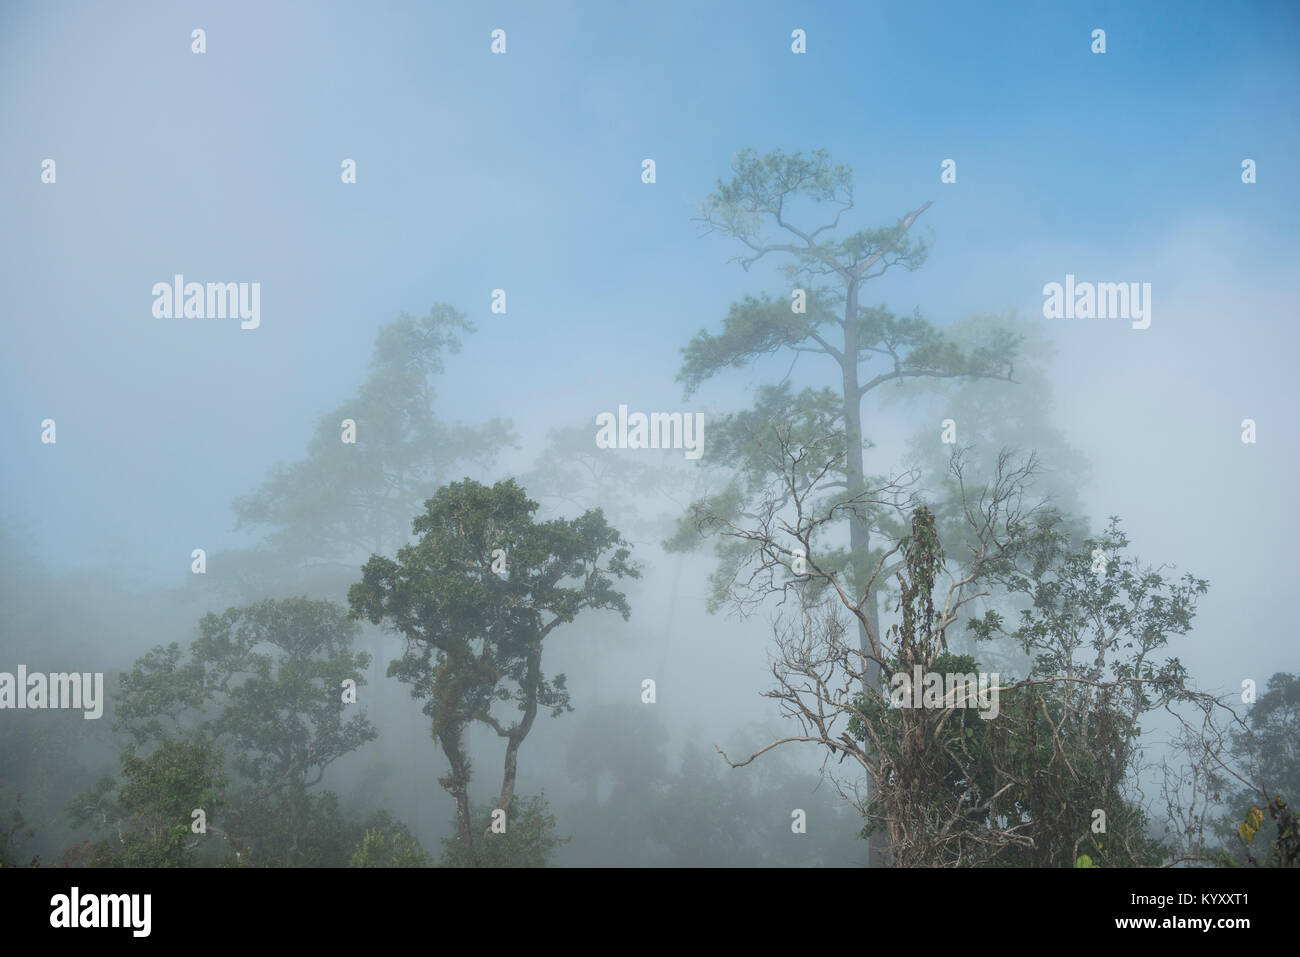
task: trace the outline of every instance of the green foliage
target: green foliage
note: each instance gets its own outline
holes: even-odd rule
[[[1234,737],[1234,745],[1239,753],[1254,760],[1259,779],[1267,795],[1300,794],[1300,750],[1295,746],[1300,737],[1300,675],[1278,672],[1269,678],[1264,691],[1248,712],[1249,734],[1238,732]]]
[[[1127,722],[1124,732],[1137,734],[1136,719],[1163,697],[1181,689],[1187,672],[1176,657],[1161,662],[1158,657],[1171,638],[1189,632],[1198,597],[1206,593],[1209,583],[1187,573],[1175,579],[1160,569],[1147,568],[1123,554],[1129,543],[1117,517],[1112,517],[1105,532],[1076,546],[1060,514],[1048,513],[1027,529],[1022,544],[994,567],[990,577],[1012,595],[1025,597],[1033,604],[1019,613],[1019,626],[1008,632],[996,612],[968,623],[977,640],[988,640],[1005,633],[1035,658],[1030,677],[1068,674],[1096,682],[1111,677],[1123,685],[1114,692],[1114,703]],[[1073,656],[1085,651],[1090,664],[1079,666]]]
[[[786,349],[805,348],[855,365],[876,355],[887,357],[892,367],[881,381],[931,375],[1001,375],[1016,347],[1016,337],[994,329],[985,340],[963,345],[947,338],[920,317],[897,317],[882,307],[858,306],[858,287],[896,265],[912,271],[924,264],[930,244],[908,234],[914,217],[904,217],[891,226],[862,230],[841,239],[832,237],[843,211],[853,204],[852,168],[844,164],[832,165],[825,150],[815,150],[810,157],[776,151],[761,157],[748,148],[735,157],[731,183],[718,182],[715,190],[701,205],[699,219],[709,227],[741,241],[750,253],[739,258],[746,268],[770,253],[783,257],[787,280],[801,280],[809,295],[806,314],[794,313],[788,298],[748,297],[733,305],[717,336],[701,330],[684,350],[684,362],[678,377],[689,393],[725,368],[736,368],[757,357]],[[790,220],[799,201],[840,207],[833,220],[816,229],[797,226]],[[790,242],[769,241],[761,233],[768,224],[783,232]],[[836,351],[840,333],[846,348]]]
[[[226,750],[232,790],[223,815],[208,809],[211,830],[222,835],[244,865],[342,866],[355,843],[332,794],[311,794],[333,762],[377,736],[368,719],[343,700],[342,683],[347,678],[362,686],[369,655],[352,650],[359,629],[344,609],[331,603],[298,598],[266,601],[201,618],[198,638],[185,653],[176,644],[151,650],[122,676],[116,726],[129,734],[139,748],[180,733]]]
[[[185,867],[194,863],[200,840],[191,830],[194,809],[201,809],[211,817],[224,805],[226,783],[221,752],[202,737],[163,740],[147,757],[141,757],[132,746],[123,754],[121,784],[106,778],[95,788],[77,798],[70,810],[73,822],[115,831],[114,836],[93,845],[87,864],[97,867]]]
[[[533,797],[516,796],[511,809],[507,816],[505,833],[492,833],[492,807],[475,805],[472,810],[473,830],[473,845],[470,849],[458,838],[443,838],[442,867],[476,867],[535,868],[548,866],[552,861],[555,850],[570,839],[556,835],[557,824],[544,794]]]
[[[1023,529],[1023,538],[989,577],[1029,606],[1020,610],[1017,627],[1008,631],[996,612],[967,624],[979,641],[1003,635],[1012,638],[1033,661],[1028,680],[1055,683],[1022,688],[1003,696],[1003,708],[1012,718],[1007,727],[1021,742],[1011,769],[1031,785],[1011,792],[1035,822],[1035,849],[1021,858],[1027,863],[1044,864],[1075,856],[1081,840],[1098,866],[1148,866],[1160,863],[1166,851],[1150,835],[1147,812],[1126,797],[1143,715],[1189,696],[1184,686],[1187,669],[1165,651],[1171,639],[1189,632],[1199,597],[1207,592],[1208,583],[1189,574],[1176,577],[1144,566],[1126,554],[1129,541],[1114,516],[1103,533],[1077,544],[1060,514],[1047,513]],[[1092,808],[1107,812],[1107,837],[1091,833],[1087,826]]]
[[[987,721],[972,709],[948,709],[942,704],[894,708],[878,693],[859,694],[849,731],[859,740],[871,740],[883,770],[883,782],[867,805],[867,835],[887,822],[906,835],[907,864],[948,861],[998,866],[1071,866],[1083,851],[1094,866],[1153,866],[1163,861],[1164,849],[1148,835],[1148,819],[1141,806],[1127,797],[1141,716],[1183,694],[1181,664],[1156,657],[1172,635],[1186,633],[1205,583],[1189,576],[1175,583],[1123,556],[1126,541],[1115,519],[1105,535],[1075,550],[1060,529],[1059,516],[1019,528],[989,579],[1030,600],[1014,636],[1036,663],[1023,683],[999,675],[999,714]],[[927,673],[971,675],[981,670],[976,658],[946,651],[932,594],[942,552],[934,516],[925,508],[915,510],[911,536],[905,541],[899,624],[893,631],[896,657],[884,663],[886,673],[910,673],[915,665]],[[992,612],[967,624],[983,640],[1002,633],[1002,616]],[[1104,574],[1094,571],[1093,549],[1104,548],[1108,557]],[[1106,831],[1091,832],[1094,809],[1106,812]],[[1085,664],[1073,655],[1086,648]]]
[[[392,819],[386,812],[381,812],[366,822],[363,836],[349,862],[351,868],[423,868],[431,866],[432,858],[421,846],[405,825]]]
[[[374,554],[349,592],[353,616],[389,625],[407,639],[404,656],[391,664],[388,673],[411,685],[413,697],[424,699],[432,734],[449,760],[450,772],[439,781],[458,801],[459,839],[467,856],[475,854],[468,791],[472,768],[463,746],[464,730],[473,722],[485,724],[506,740],[507,755],[501,800],[509,811],[518,750],[541,707],[556,716],[572,709],[564,674],[548,679],[542,669],[543,644],[549,633],[587,609],[610,609],[629,617],[627,598],[615,588],[615,580],[640,576],[627,543],[597,508],[571,520],[533,521],[537,506],[512,479],[489,488],[469,479],[438,490],[411,525],[419,541],[398,551],[396,560]],[[519,716],[513,722],[492,712],[496,704],[513,704]],[[493,572],[494,562],[504,554],[505,576]]]
[[[369,664],[369,654],[351,650],[359,631],[344,609],[331,603],[300,598],[271,600],[202,617],[198,637],[185,657],[176,643],[145,654],[122,679],[117,724],[138,742],[154,741],[178,725],[230,743],[236,773],[258,787],[275,783],[299,789],[315,785],[329,764],[377,735],[365,715],[348,715],[349,707],[342,699],[342,683],[347,678],[363,685],[361,676]]]
[[[834,319],[826,310],[832,304],[813,297],[806,314],[792,312],[789,296],[780,298],[746,296],[739,302],[732,304],[724,320],[721,332],[716,335],[700,330],[683,351],[685,358],[678,380],[684,383],[688,394],[692,393],[706,380],[726,368],[740,368],[757,357],[793,347],[817,334],[818,327]]]
[[[1271,783],[1273,793],[1300,793],[1300,754],[1294,745],[1300,738],[1300,676],[1279,672],[1270,677],[1264,694],[1259,697],[1250,713],[1251,731],[1259,757],[1261,774]]]
[[[1265,821],[1264,813],[1259,807],[1252,807],[1242,822],[1237,825],[1236,834],[1240,842],[1240,854],[1251,866],[1277,868],[1300,867],[1300,822],[1280,795],[1267,803],[1268,815],[1275,824],[1275,832],[1262,853],[1257,857],[1251,846],[1264,827]],[[1225,851],[1219,862],[1223,866],[1236,866],[1237,862]]]
[[[1281,795],[1300,794],[1300,755],[1294,743],[1300,739],[1300,676],[1279,672],[1269,678],[1265,690],[1247,712],[1247,728],[1232,733],[1231,748],[1252,787],[1240,787],[1227,798],[1228,812],[1219,818],[1214,828],[1220,838],[1219,863],[1224,866],[1300,867],[1300,830],[1293,812]],[[1265,840],[1255,845],[1262,833]]]
[[[541,641],[558,625],[573,620],[582,608],[610,608],[628,617],[627,599],[611,585],[614,578],[639,576],[626,544],[596,509],[576,519],[534,524],[531,517],[537,507],[513,481],[499,482],[492,489],[469,480],[440,489],[412,525],[421,541],[398,551],[397,561],[376,555],[364,566],[362,580],[348,592],[355,617],[367,617],[374,625],[385,621],[410,640],[405,656],[390,666],[389,674],[413,685],[413,694],[428,700],[424,711],[432,717],[435,737],[475,719],[491,723],[489,706],[496,701],[513,701],[521,712],[540,704],[558,715],[571,708],[563,674],[549,681],[540,670]],[[493,553],[500,548],[507,555],[507,579],[492,572]]]

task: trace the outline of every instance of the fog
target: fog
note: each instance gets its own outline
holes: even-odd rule
[[[1296,302],[1297,9],[1278,3],[1242,11],[1013,6],[994,12],[943,5],[792,8],[784,4],[213,5],[24,3],[0,11],[0,194],[6,311],[0,362],[0,671],[104,673],[104,717],[87,721],[76,711],[0,709],[0,816],[23,818],[0,862],[85,863],[113,817],[71,813],[106,775],[124,780],[123,752],[196,736],[226,700],[215,696],[144,741],[123,679],[152,648],[195,643],[203,615],[306,595],[355,613],[356,693],[331,720],[366,719],[376,733],[327,761],[304,795],[337,794],[339,812],[301,811],[339,828],[338,848],[274,856],[268,834],[327,826],[267,814],[241,838],[232,811],[260,772],[231,765],[192,863],[346,866],[383,811],[437,863],[460,863],[446,729],[390,666],[407,648],[391,614],[377,624],[351,596],[373,555],[397,561],[426,499],[456,483],[518,482],[544,523],[598,510],[629,547],[640,574],[609,580],[628,605],[583,608],[542,640],[541,671],[564,676],[571,710],[553,718],[544,699],[518,751],[515,809],[542,795],[559,844],[482,862],[568,866],[865,866],[874,854],[851,796],[867,775],[824,741],[792,741],[733,768],[776,739],[804,733],[771,696],[781,626],[818,617],[780,587],[748,606],[716,591],[727,535],[699,537],[692,503],[719,502],[744,466],[738,416],[767,402],[766,387],[841,391],[841,367],[785,327],[733,361],[724,325],[748,299],[790,304],[793,289],[836,288],[837,274],[784,273],[796,258],[745,244],[798,242],[772,219],[738,239],[703,212],[751,155],[845,164],[854,202],[825,239],[891,227],[932,201],[887,247],[904,259],[855,289],[859,306],[920,319],[962,355],[917,366],[966,372],[903,377],[862,393],[866,477],[912,475],[915,498],[872,527],[872,549],[895,546],[921,503],[949,536],[951,453],[967,448],[972,483],[992,483],[999,449],[1040,457],[1025,496],[1061,508],[1077,549],[1119,515],[1133,559],[1208,581],[1188,628],[1159,653],[1186,667],[1186,688],[1249,712],[1242,684],[1299,672],[1287,552],[1296,537]],[[1174,718],[1155,708],[1125,761],[1123,793],[1161,824],[1157,761],[1180,763]],[[1147,288],[1147,319],[1049,317],[1047,286],[1068,281]],[[602,448],[601,415],[700,414],[700,448]],[[506,738],[479,715],[460,727],[476,823],[499,805]],[[996,607],[1011,631],[1024,601],[993,584],[949,628],[948,645],[1026,675],[1032,657],[1008,640],[982,658],[965,621]],[[257,284],[257,315],[185,317],[173,282]],[[837,206],[802,193],[780,211],[810,230],[835,218]],[[893,571],[879,583],[875,629],[902,625]],[[818,554],[855,550],[843,512]],[[896,367],[879,351],[861,355],[861,384]],[[1007,357],[977,352],[996,329],[1018,337]],[[750,484],[739,525],[752,520],[767,492]],[[455,625],[477,642],[494,626],[471,615]],[[1227,787],[1201,824],[1239,810]],[[237,762],[244,734],[233,724],[222,761]],[[490,713],[505,727],[522,712],[499,699]],[[891,243],[927,242],[914,264]],[[374,608],[398,602],[377,583]],[[1249,747],[1237,760],[1273,767]]]

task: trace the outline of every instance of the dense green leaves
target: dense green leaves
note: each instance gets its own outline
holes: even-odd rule
[[[557,627],[572,620],[584,609],[610,609],[627,618],[629,607],[615,580],[639,575],[626,542],[597,509],[575,518],[534,523],[537,506],[513,480],[490,487],[467,479],[438,490],[411,526],[419,541],[398,551],[396,559],[373,555],[349,593],[354,616],[389,625],[406,638],[405,654],[391,665],[388,673],[411,685],[413,696],[424,700],[432,731],[452,766],[441,782],[457,798],[459,839],[466,861],[485,851],[474,832],[469,795],[471,765],[462,745],[466,728],[474,721],[488,726],[506,741],[506,759],[499,808],[511,812],[518,751],[540,707],[555,716],[571,709],[564,675],[548,679],[542,669],[543,641]],[[517,720],[493,711],[496,704],[514,704]]]
[[[87,848],[86,863],[94,867],[182,867],[195,862],[200,841],[191,829],[195,808],[214,816],[224,803],[225,779],[220,751],[202,736],[164,741],[145,758],[129,747],[123,755],[121,784],[107,778],[91,791],[77,798],[70,809],[73,822],[114,830],[114,836]]]
[[[213,833],[219,833],[244,863],[300,865],[330,863],[349,850],[328,837],[346,830],[333,795],[309,793],[321,782],[329,765],[376,737],[376,731],[357,705],[344,700],[344,681],[363,686],[369,655],[352,650],[359,629],[343,608],[328,602],[302,599],[270,600],[202,617],[198,638],[185,653],[176,644],[151,650],[121,679],[116,725],[135,741],[124,760],[126,771],[140,774],[169,758],[184,741],[189,748],[221,748],[228,757],[219,766],[231,785],[222,800],[223,810],[194,803],[185,809],[184,826],[188,827],[190,809],[205,806]],[[116,802],[116,814],[134,813],[126,792]],[[154,749],[147,760],[135,757],[137,750]],[[113,814],[101,814],[101,824],[112,824]]]

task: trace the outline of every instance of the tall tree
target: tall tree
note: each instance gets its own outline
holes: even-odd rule
[[[868,507],[863,404],[867,396],[885,384],[920,378],[993,378],[1011,381],[1016,338],[995,327],[979,341],[959,346],[918,315],[899,317],[882,306],[863,305],[864,286],[897,265],[912,272],[926,261],[929,245],[908,233],[932,202],[925,202],[891,226],[861,230],[836,239],[842,215],[855,206],[852,168],[831,162],[826,150],[788,155],[779,150],[762,156],[747,148],[734,158],[730,183],[721,181],[701,205],[697,219],[708,229],[738,240],[746,249],[736,259],[746,271],[769,256],[783,260],[782,273],[796,287],[780,297],[747,297],[732,306],[718,334],[702,331],[687,345],[679,378],[689,395],[721,371],[774,353],[808,354],[829,359],[839,387],[832,389],[806,389],[796,395],[785,385],[761,389],[755,411],[732,416],[714,430],[714,452],[739,457],[739,479],[709,503],[712,510],[740,518],[753,494],[775,473],[771,448],[758,440],[763,422],[797,419],[806,437],[830,432],[845,448],[837,480],[853,506],[842,510],[849,530],[849,549],[843,560],[853,587],[866,593],[867,622],[878,626],[877,598],[870,569],[883,550],[872,551],[873,535],[897,541],[906,531],[890,523],[890,513]],[[815,225],[797,223],[808,206],[832,206],[834,214]],[[860,648],[869,650],[866,625],[859,628]],[[874,666],[864,680],[875,685],[879,672]],[[734,571],[736,553],[722,555]],[[775,239],[764,234],[775,227]]]
[[[610,608],[627,618],[630,612],[625,596],[614,587],[615,579],[640,576],[627,544],[597,509],[573,519],[535,523],[532,516],[538,507],[513,480],[489,487],[468,479],[439,489],[411,525],[419,541],[398,551],[396,560],[374,554],[362,570],[362,579],[348,592],[354,616],[389,625],[406,639],[405,655],[391,664],[388,674],[412,685],[412,696],[425,699],[433,736],[449,761],[450,771],[440,782],[455,797],[462,862],[492,858],[475,838],[469,788],[472,770],[466,746],[466,731],[474,721],[492,729],[506,744],[499,798],[494,808],[511,815],[520,747],[530,731],[540,707],[556,716],[571,708],[564,674],[548,680],[541,666],[546,637],[586,609]],[[495,703],[512,703],[519,715],[513,721],[492,711]]]

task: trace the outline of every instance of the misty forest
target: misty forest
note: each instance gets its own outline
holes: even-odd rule
[[[773,107],[670,133],[653,106],[609,126],[557,112],[565,136],[529,128],[526,85],[541,82],[544,16],[499,37],[461,10],[474,76],[508,68],[434,149],[400,143],[404,91],[342,93],[335,118],[307,93],[290,142],[268,132],[240,155],[220,111],[293,72],[264,63],[240,80],[223,48],[246,41],[213,17],[200,52],[180,19],[130,44],[183,41],[165,69],[205,71],[149,108],[132,72],[72,109],[126,115],[144,141],[114,141],[107,173],[89,139],[10,140],[6,181],[32,181],[6,203],[42,248],[3,281],[17,297],[5,374],[5,501],[0,513],[0,865],[6,868],[773,867],[1300,867],[1300,674],[1283,552],[1293,535],[1295,385],[1272,331],[1295,306],[1267,240],[1216,245],[1238,219],[1259,230],[1296,212],[1240,173],[1257,142],[1228,145],[1222,183],[1169,195],[1153,188],[1099,145],[1087,178],[1019,148],[1012,124],[979,138],[961,121],[845,131],[830,116],[848,95],[811,62],[836,50],[828,23],[767,9],[729,45],[772,32]],[[608,80],[573,81],[572,110],[614,117],[647,67],[600,59]],[[1116,16],[1106,54],[1081,27],[1052,23],[1079,73],[1128,69]],[[1120,194],[1139,228],[1101,227],[1087,209]],[[159,220],[114,240],[115,223],[157,196]],[[1180,230],[1149,227],[1164,205],[1198,211]],[[1007,200],[1015,175],[1064,206]],[[524,136],[569,144],[535,167]],[[6,101],[7,125],[59,125]],[[347,26],[316,24],[328,59]],[[55,46],[35,11],[23,30]],[[274,21],[263,32],[287,43],[293,26]],[[664,81],[689,98],[690,76]],[[47,152],[58,178],[38,181]],[[416,69],[402,51],[387,70]]]

